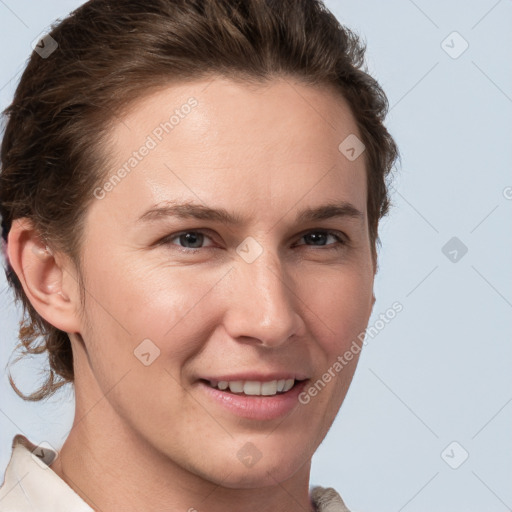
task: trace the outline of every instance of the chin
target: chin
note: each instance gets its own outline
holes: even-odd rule
[[[224,479],[217,483],[227,488],[236,489],[251,489],[275,486],[276,484],[284,482],[292,477],[296,472],[298,468],[286,468],[280,467],[278,468],[269,466],[263,467],[263,466],[258,469],[254,468],[238,470],[234,470]]]
[[[267,456],[263,453],[259,456],[254,452],[252,461],[249,455],[245,456],[243,450],[236,458],[230,458],[226,460],[225,455],[219,454],[219,459],[224,461],[214,469],[215,478],[207,478],[224,487],[231,488],[247,489],[274,486],[289,479],[300,469],[308,469],[311,461],[311,455],[307,454],[302,450],[293,452],[286,450],[271,450]],[[246,449],[247,453],[250,453],[250,449]]]

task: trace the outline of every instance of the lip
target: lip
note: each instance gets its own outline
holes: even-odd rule
[[[269,396],[261,396],[241,395],[217,389],[212,387],[201,379],[197,384],[200,391],[211,401],[223,409],[239,417],[253,420],[266,421],[279,418],[289,413],[295,407],[299,405],[298,396],[310,380],[304,380],[296,383],[290,390],[285,393]],[[228,380],[278,380],[274,377],[262,376],[247,378],[245,373],[243,378],[230,376]],[[206,380],[223,380],[225,379],[214,378]],[[284,378],[281,373],[280,378]]]

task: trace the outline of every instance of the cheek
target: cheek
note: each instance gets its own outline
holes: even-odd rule
[[[306,311],[310,310],[311,319],[310,326],[326,354],[331,358],[335,358],[341,353],[345,351],[345,347],[351,344],[366,327],[371,313],[373,286],[373,277],[371,273],[366,271],[349,271],[340,267],[339,269],[328,272],[319,273],[310,279],[303,280],[300,289],[300,294],[304,299],[306,306]]]
[[[168,361],[174,361],[178,364],[198,351],[208,336],[208,331],[212,329],[219,308],[217,298],[219,288],[214,289],[226,272],[225,268],[214,268],[198,270],[197,266],[183,266],[177,267],[147,264],[143,266],[133,261],[117,261],[115,265],[109,265],[109,270],[89,268],[88,275],[95,277],[86,285],[94,299],[87,297],[89,322],[94,327],[93,340],[108,339],[108,345],[102,344],[97,348],[105,358],[115,352],[115,360],[120,363],[131,364],[134,350],[145,339],[151,339]],[[104,279],[97,279],[103,270]]]

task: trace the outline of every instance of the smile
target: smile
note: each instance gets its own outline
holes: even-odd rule
[[[261,381],[256,381],[248,380],[244,381],[240,380],[234,381],[217,381],[213,380],[205,381],[213,388],[223,391],[228,391],[235,394],[240,394],[254,396],[271,396],[287,392],[294,386],[297,381],[294,379],[279,379],[281,380]]]

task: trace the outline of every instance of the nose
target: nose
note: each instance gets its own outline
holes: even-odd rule
[[[298,308],[304,299],[298,296],[292,278],[284,272],[280,261],[268,251],[264,251],[256,260],[251,263],[239,260],[230,274],[229,283],[230,291],[228,304],[224,321],[225,328],[233,339],[251,341],[267,347],[275,348],[288,342],[293,338],[303,334],[304,324]]]

